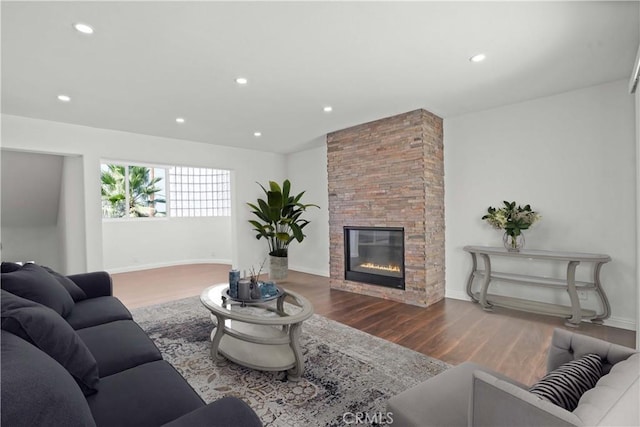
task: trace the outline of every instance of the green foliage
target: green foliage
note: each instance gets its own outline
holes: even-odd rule
[[[505,230],[506,234],[513,237],[519,236],[522,230],[526,230],[534,223],[542,217],[538,213],[532,210],[529,204],[522,207],[514,202],[503,201],[504,206],[498,209],[491,207],[488,208],[487,213],[481,218],[497,229]]]
[[[303,230],[309,222],[301,217],[308,207],[320,207],[314,204],[304,204],[300,201],[305,192],[304,191],[295,196],[290,195],[291,185],[289,180],[285,180],[281,186],[273,181],[269,181],[269,190],[259,184],[266,196],[266,200],[259,198],[256,203],[246,203],[259,220],[248,220],[256,233],[256,239],[266,238],[268,243],[270,256],[288,257],[288,246],[294,239],[301,243],[305,237]]]
[[[131,166],[128,171],[129,185],[129,207],[126,206],[126,166],[110,164],[101,172],[101,192],[103,203],[110,217],[143,217],[156,216],[155,203],[167,203],[158,193],[163,190],[155,185],[163,179],[159,177],[151,178],[151,168],[140,166]]]

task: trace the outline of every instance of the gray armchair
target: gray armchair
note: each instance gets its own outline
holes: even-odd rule
[[[390,399],[387,410],[393,414],[394,426],[492,426],[544,426],[621,425],[640,426],[639,404],[640,394],[640,354],[635,350],[560,329],[555,329],[548,354],[547,371],[552,371],[562,364],[592,352],[600,355],[604,362],[603,375],[594,388],[583,394],[576,409],[572,413],[527,391],[529,387],[496,372],[471,362],[466,362],[424,382]]]

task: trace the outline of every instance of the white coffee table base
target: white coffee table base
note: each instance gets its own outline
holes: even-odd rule
[[[214,360],[220,362],[226,359],[238,364],[254,369],[268,371],[287,371],[289,381],[299,381],[304,369],[304,360],[299,343],[299,334],[293,331],[300,330],[301,324],[296,324],[284,329],[290,329],[288,334],[282,328],[274,326],[249,324],[243,322],[233,321],[233,329],[223,328],[219,341],[215,338],[218,330],[216,325],[211,334],[211,355]],[[219,321],[212,315],[212,320],[218,325]]]
[[[214,327],[211,333],[211,356],[217,362],[229,361],[254,369],[268,371],[286,371],[288,379],[292,381],[300,381],[304,370],[304,359],[299,341],[303,321],[312,316],[313,309],[310,303],[300,295],[287,291],[276,301],[276,307],[262,306],[258,309],[272,314],[280,313],[276,316],[262,316],[230,310],[218,303],[217,298],[219,291],[218,287],[212,287],[204,291],[201,300],[210,311]],[[291,296],[302,306],[298,313],[285,314],[284,300],[287,296]]]

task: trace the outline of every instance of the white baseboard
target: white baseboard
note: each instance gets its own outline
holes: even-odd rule
[[[325,277],[329,277],[330,275],[329,271],[328,270],[324,270],[310,269],[305,267],[295,266],[290,265],[289,270],[320,276]]]
[[[226,264],[231,265],[232,261],[229,259],[192,259],[188,260],[184,260],[138,265],[114,268],[109,268],[105,269],[108,273],[113,274],[122,273],[145,270],[173,266],[193,264]]]
[[[608,319],[604,320],[604,325],[619,328],[628,330],[635,331],[637,326],[634,320],[623,318],[615,317],[611,317]]]
[[[232,261],[229,259],[191,259],[189,260],[185,260],[137,265],[113,268],[107,268],[104,270],[111,274],[123,273],[137,271],[181,265],[196,264],[226,264],[231,265]],[[289,266],[290,270],[316,275],[324,277],[329,277],[329,272],[297,266]]]
[[[637,325],[633,319],[629,319],[612,316],[608,319],[604,320],[604,325],[623,329],[627,330],[636,331]],[[464,291],[454,290],[445,290],[445,297],[451,299],[471,301],[471,298]]]
[[[459,300],[471,301],[471,299],[467,294],[466,292],[462,291],[445,289],[445,298],[447,298]]]

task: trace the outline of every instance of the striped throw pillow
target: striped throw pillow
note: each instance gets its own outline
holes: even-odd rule
[[[594,387],[602,375],[603,371],[603,366],[601,357],[596,354],[587,354],[575,360],[566,363],[549,373],[528,390],[541,398],[572,412],[578,405],[580,398],[585,392]]]

